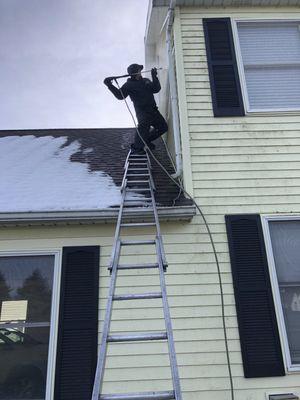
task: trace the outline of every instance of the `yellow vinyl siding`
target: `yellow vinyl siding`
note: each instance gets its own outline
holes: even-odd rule
[[[266,392],[300,392],[299,378],[300,372],[276,378],[244,379],[243,373],[235,309],[224,218],[224,214],[247,213],[300,213],[300,113],[286,113],[258,114],[239,117],[214,118],[213,113],[202,22],[202,18],[216,17],[247,18],[300,18],[300,8],[206,8],[187,7],[177,9],[177,38],[180,30],[181,38],[176,43],[177,63],[181,63],[183,73],[177,77],[179,86],[185,88],[186,101],[181,103],[179,109],[184,109],[183,117],[188,116],[187,129],[182,130],[183,147],[188,140],[190,149],[193,192],[210,225],[218,253],[225,296],[226,322],[236,399],[265,399]],[[206,299],[204,306],[207,320],[220,317],[219,295],[215,262],[201,219],[197,216],[190,225],[182,231],[182,236],[187,239],[182,250],[189,249],[188,262],[193,267],[201,282],[198,287],[202,287],[205,292],[200,297]],[[200,365],[194,365],[197,371],[199,367],[199,381],[189,380],[183,385],[187,391],[186,398],[194,399],[195,391],[199,390],[199,397],[229,399],[229,384],[224,352],[222,361],[224,375],[209,362],[209,352],[201,362],[201,354],[205,351],[202,346],[198,348],[200,353]],[[208,346],[208,351],[214,347],[214,337],[220,345],[219,336],[222,326],[216,325],[210,329],[199,328],[199,342]],[[191,249],[191,243],[188,239],[197,229],[197,252]],[[200,372],[205,364],[208,375],[212,377],[211,381],[203,380]],[[211,333],[211,343],[206,333]],[[188,168],[188,163],[184,163],[184,168]],[[217,353],[222,355],[220,347]],[[211,392],[207,391],[209,385]]]
[[[218,281],[215,273],[212,255],[208,247],[208,239],[201,226],[193,223],[162,223],[162,230],[169,267],[166,276],[170,307],[172,318],[182,385],[187,397],[195,400],[201,391],[211,391],[216,374],[219,379],[214,389],[221,390],[227,380],[222,326],[220,316],[220,303]],[[0,228],[0,251],[60,249],[65,246],[88,245],[101,245],[100,257],[101,265],[100,271],[99,340],[106,302],[106,298],[109,282],[109,275],[107,268],[110,257],[114,229],[114,225],[56,227]],[[146,343],[113,344],[109,346],[104,392],[114,392],[164,390],[172,389],[166,343]],[[115,303],[111,332],[154,331],[165,329],[160,300],[149,300],[138,301]],[[158,290],[158,279],[155,271],[124,271],[118,281],[117,293],[138,293]],[[238,349],[234,303],[231,287],[231,276],[228,270],[224,272],[224,285],[225,299],[228,315],[228,334],[235,352],[232,356],[240,363]],[[139,261],[146,260],[153,256],[149,246],[136,249],[128,247],[122,262],[136,262],[135,254],[139,254]],[[145,238],[145,231],[137,230],[139,238]]]
[[[227,370],[222,327],[219,290],[216,268],[206,232],[198,217],[191,223],[162,223],[162,230],[169,267],[166,276],[169,299],[184,398],[194,400],[204,396],[210,399],[229,399]],[[100,271],[99,340],[106,301],[106,297],[109,281],[107,266],[109,262],[114,229],[114,225],[7,228],[0,229],[0,251],[60,249],[64,246],[87,245],[100,245]],[[166,343],[147,343],[111,344],[108,353],[106,380],[104,387],[105,392],[118,392],[170,389],[171,385]],[[230,269],[222,215],[211,214],[209,217],[217,246],[222,274],[228,338],[235,384],[238,389],[236,399],[242,399],[247,392],[239,389],[255,389],[251,391],[253,399],[261,399],[264,391],[275,388],[274,378],[264,380],[260,379],[260,392],[253,383],[249,386],[243,376]],[[115,303],[112,326],[112,332],[152,331],[162,330],[164,322],[159,300],[151,300],[151,308],[147,300],[128,302]],[[119,293],[140,293],[144,291],[155,291],[157,280],[154,272],[137,271],[122,272],[124,279],[119,278],[118,289]],[[293,386],[292,376],[276,382],[276,387]],[[143,251],[137,250],[141,260],[152,256],[148,246]],[[135,262],[134,251],[129,247],[129,253],[122,262]],[[136,230],[140,238],[145,237],[145,231]]]

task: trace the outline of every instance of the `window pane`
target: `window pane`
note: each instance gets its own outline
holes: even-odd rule
[[[49,336],[49,327],[43,328],[10,329],[4,328],[0,327],[0,358],[1,362],[0,375],[0,400],[15,399],[45,399],[45,391],[47,371],[47,360]]]
[[[275,262],[276,272],[280,290],[282,307],[286,328],[291,358],[293,364],[300,364],[300,221],[273,221],[269,223],[272,248]]]
[[[16,321],[39,322],[50,321],[51,302],[53,278],[54,256],[23,256],[21,257],[0,257],[0,308],[1,310],[0,321]]]
[[[249,101],[251,109],[300,109],[300,31],[299,29],[300,21],[284,22],[277,21],[273,22],[239,22],[237,26],[243,64],[244,66],[246,83]]]
[[[300,64],[296,67],[279,67],[245,68],[245,74],[247,85],[248,96],[251,109],[295,109],[300,108]]]
[[[50,326],[51,304],[54,267],[54,256],[22,256],[0,257],[0,400],[24,399],[45,399],[47,373],[48,349]]]
[[[279,284],[300,282],[300,221],[271,221],[269,224],[272,246],[275,262],[277,275]]]
[[[300,62],[300,33],[298,28],[300,23],[296,21],[290,22],[238,22],[238,32],[243,62],[245,65],[260,64],[276,64],[280,63],[289,64],[297,62]]]
[[[300,300],[300,286],[296,287],[281,287],[280,290],[282,305],[284,313],[285,322],[287,329],[287,333],[288,339],[292,362],[294,364],[300,364]]]

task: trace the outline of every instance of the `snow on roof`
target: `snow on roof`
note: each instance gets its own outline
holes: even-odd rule
[[[48,136],[38,137],[31,135],[24,136],[9,136],[0,138],[0,212],[56,211],[67,210],[83,210],[100,209],[119,205],[121,200],[120,190],[114,183],[110,176],[100,171],[90,171],[88,164],[70,161],[70,157],[79,150],[80,144],[77,140],[66,146],[67,137],[56,137]]]

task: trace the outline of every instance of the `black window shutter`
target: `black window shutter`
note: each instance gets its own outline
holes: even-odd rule
[[[203,25],[205,38],[208,66],[213,106],[214,116],[218,117],[231,116],[245,116],[239,77],[234,45],[230,18],[211,18],[203,20]]]
[[[99,262],[99,246],[86,246],[84,247],[64,247],[63,252],[61,284],[60,307],[55,382],[55,400],[90,400],[91,396],[97,359],[98,304]]]
[[[283,376],[285,373],[273,299],[264,241],[260,217],[257,213],[248,215],[225,215],[229,246],[238,322],[245,378]]]

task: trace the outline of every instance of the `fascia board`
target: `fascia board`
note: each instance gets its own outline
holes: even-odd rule
[[[7,213],[0,213],[0,226],[8,226],[31,225],[76,224],[115,223],[118,216],[118,208],[114,209],[93,210],[79,211],[27,212]],[[179,220],[183,220],[190,221],[196,213],[196,208],[192,205],[188,206],[168,207],[157,207],[160,221]],[[123,216],[124,220],[132,221],[136,220],[153,218],[153,212],[147,208],[142,208],[138,211],[135,209],[129,209],[124,212]]]
[[[217,2],[216,4],[215,0],[176,0],[176,6],[180,6],[211,7],[211,6],[216,7],[220,7],[227,6],[225,7],[234,6],[238,7],[243,6],[299,6],[299,0],[268,0],[268,3],[264,0],[222,0]],[[151,6],[154,8],[169,6],[170,0],[152,0]]]

